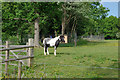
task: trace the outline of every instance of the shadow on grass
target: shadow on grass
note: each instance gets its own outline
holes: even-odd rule
[[[65,55],[70,55],[72,53],[56,53],[56,55],[62,54]],[[54,56],[54,53],[50,53],[48,54],[53,54]]]
[[[54,56],[54,52],[50,52],[48,56],[46,52],[46,57],[43,52],[43,54],[40,54],[33,56],[37,58],[39,57],[42,58],[51,57],[49,56]],[[72,53],[61,53],[57,52],[56,55],[56,57],[60,57],[64,55],[70,55]]]

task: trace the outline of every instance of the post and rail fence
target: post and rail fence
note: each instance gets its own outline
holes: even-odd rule
[[[6,41],[6,45],[0,45],[0,47],[3,47],[3,49],[0,49],[0,52],[5,51],[7,52],[4,54],[0,54],[0,56],[5,56],[5,59],[1,62],[4,63],[5,63],[5,76],[8,76],[8,70],[9,62],[14,61],[18,61],[18,78],[21,79],[22,65],[23,63],[25,65],[24,61],[23,60],[23,59],[27,59],[27,64],[26,65],[30,67],[32,66],[33,62],[34,55],[33,54],[33,49],[34,47],[33,40],[31,37],[28,41],[27,45],[9,45],[9,41]],[[22,52],[26,52],[27,54],[27,56],[18,57],[20,56],[18,55]],[[15,57],[16,58],[9,59],[9,57],[10,55],[11,57],[10,52],[14,55],[11,55]],[[16,52],[20,52],[18,54],[14,53]],[[26,50],[23,49],[26,48]],[[18,49],[20,50],[15,50]]]

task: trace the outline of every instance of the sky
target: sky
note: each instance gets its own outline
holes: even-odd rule
[[[118,13],[120,17],[120,14],[119,13],[120,12],[120,10],[117,10],[120,9],[120,2],[119,1],[120,1],[120,0],[101,0],[101,2],[100,3],[103,4],[104,7],[107,7],[110,10],[110,12],[108,12],[108,16],[111,16],[111,15],[118,17]],[[119,8],[118,8],[118,2],[119,2]],[[118,11],[119,11],[119,12]]]

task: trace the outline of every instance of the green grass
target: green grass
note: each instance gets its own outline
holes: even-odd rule
[[[34,51],[34,63],[33,67],[25,69],[27,70],[22,72],[25,74],[24,77],[33,78],[42,78],[40,77],[47,78],[118,78],[118,71],[116,68],[118,68],[118,41],[116,40],[105,40],[107,41],[93,42],[85,42],[85,44],[79,43],[79,46],[75,47],[58,47],[57,52],[57,56],[54,56],[53,52],[54,52],[53,48],[49,48],[50,55],[44,56],[43,49],[44,48],[35,48]],[[107,69],[109,68],[113,68],[115,69]],[[106,67],[104,68],[99,68],[101,67]],[[107,66],[108,68],[106,68]]]
[[[54,51],[53,48],[49,48],[50,55],[44,56],[43,53],[43,48],[35,48],[34,53],[35,56],[34,61],[34,66],[31,68],[33,69],[29,69],[25,76],[28,77],[41,78],[39,77],[48,78],[117,78],[118,76],[118,70],[114,69],[98,68],[94,68],[97,67],[103,67],[114,68],[118,68],[118,45],[117,41],[113,40],[112,41],[108,40],[107,41],[95,42],[88,42],[80,46],[74,47],[58,47],[57,52],[57,56],[54,56],[53,51]],[[30,73],[28,72],[33,71]],[[85,45],[86,44],[88,45]]]

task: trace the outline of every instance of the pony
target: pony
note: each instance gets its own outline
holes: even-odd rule
[[[53,38],[46,38],[43,40],[44,50],[44,55],[46,55],[46,51],[48,56],[49,54],[48,47],[54,47],[54,54],[56,57],[56,50],[60,42],[64,42],[65,44],[64,36],[63,35]]]

